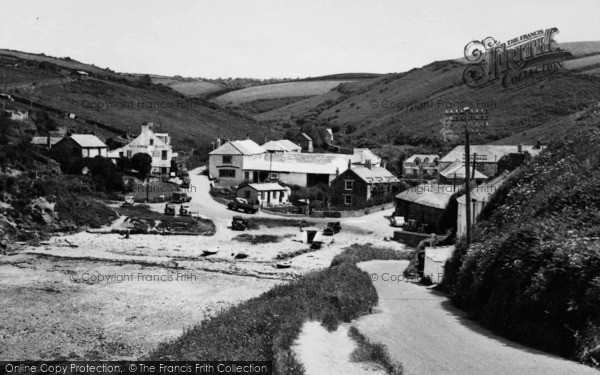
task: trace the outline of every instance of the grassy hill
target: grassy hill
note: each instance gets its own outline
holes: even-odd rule
[[[89,65],[76,62],[22,53],[11,52],[11,56],[0,56],[0,89],[16,97],[50,106],[60,110],[108,124],[118,129],[130,131],[135,134],[143,121],[153,122],[171,134],[176,147],[187,146],[192,147],[207,148],[217,135],[229,138],[244,138],[249,134],[259,134],[261,128],[254,120],[201,99],[190,99],[166,86],[153,84],[133,75],[106,74],[105,70],[90,69]],[[82,69],[84,64],[91,76],[87,79],[79,79],[73,76],[70,69]],[[56,121],[61,125],[67,126],[74,120],[65,120],[63,116],[57,116]],[[27,60],[30,56],[34,60]]]
[[[454,303],[469,312],[471,316],[500,334],[535,347],[568,356],[600,367],[600,242],[600,123],[600,109],[591,109],[573,119],[570,125],[571,132],[563,138],[559,137],[537,158],[531,160],[518,170],[495,192],[474,231],[472,245],[467,249],[464,242],[459,242],[453,257],[446,266],[446,273],[443,282]]]
[[[558,119],[567,119],[574,114],[600,102],[600,76],[598,72],[600,57],[600,42],[578,42],[560,45],[573,53],[574,59],[565,63],[566,69],[557,74],[533,81],[528,85],[507,90],[498,83],[481,89],[473,89],[465,85],[461,79],[465,65],[457,60],[440,61],[403,73],[343,84],[329,92],[266,112],[254,115],[256,120],[278,124],[289,122],[304,123],[307,117],[312,122],[342,129],[341,141],[355,144],[365,139],[372,139],[382,143],[390,137],[400,144],[414,142],[418,143],[425,139],[444,140],[442,125],[445,110],[451,109],[456,110],[468,105],[474,108],[489,108],[491,116],[489,129],[474,137],[476,141],[492,142],[514,136],[531,129],[541,127],[534,137],[541,137],[542,141],[550,141],[553,135],[550,131]]]

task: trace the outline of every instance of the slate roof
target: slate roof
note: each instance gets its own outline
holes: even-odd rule
[[[436,185],[423,184],[416,187],[411,188],[398,194],[395,199],[397,199],[439,209],[445,209],[446,206],[451,196],[460,189],[460,186],[446,185]]]
[[[37,145],[46,146],[48,143],[48,137],[43,137],[37,136],[39,137],[33,137],[31,141],[32,146],[33,145]],[[52,146],[60,141],[63,138],[57,137],[50,137],[50,145]]]
[[[408,163],[414,163],[417,156],[420,160],[422,163],[425,159],[429,159],[429,162],[433,162],[436,158],[439,159],[439,155],[429,154],[414,154],[408,158],[403,162]]]
[[[352,170],[356,175],[364,181],[368,183],[382,183],[399,182],[398,178],[395,176],[385,168],[381,167],[373,167],[370,169],[361,165],[360,167],[353,167]]]
[[[299,153],[281,153],[267,154],[248,159],[244,161],[243,170],[254,170],[278,172],[283,173],[287,172],[296,173],[335,174],[337,169],[341,172],[347,169],[347,160],[344,156],[339,154]]]
[[[481,202],[488,202],[490,198],[493,194],[508,177],[509,173],[506,173],[476,187],[471,190],[471,198]],[[463,204],[466,202],[466,198],[464,194],[456,199],[458,202]]]
[[[255,155],[265,153],[267,152],[267,150],[251,140],[238,140],[234,141],[230,141],[224,144],[218,148],[209,153],[212,155],[228,155],[232,154],[231,146],[233,150],[236,154],[247,155]]]
[[[70,136],[78,145],[84,148],[108,148],[107,145],[94,135],[88,134],[74,134]]]
[[[465,179],[465,163],[461,160],[457,159],[452,163],[445,168],[444,170],[440,171],[440,175],[441,175],[447,178],[452,178],[456,177],[458,179]],[[476,169],[475,170],[474,179],[486,179],[489,177]],[[471,176],[473,176],[472,171],[472,165],[471,168]]]
[[[289,140],[283,139],[285,140],[273,140],[266,143],[261,146],[268,151],[294,152],[295,151],[301,150],[301,146],[297,145]]]
[[[277,183],[253,183],[253,184],[246,185],[251,188],[258,191],[284,191],[287,189]]]

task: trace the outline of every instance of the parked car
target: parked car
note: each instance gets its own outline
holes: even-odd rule
[[[247,228],[248,224],[247,220],[241,216],[234,216],[232,219],[232,230],[239,230],[243,231]]]
[[[333,228],[329,227],[328,227],[323,230],[323,235],[329,236],[333,236],[335,233]]]
[[[121,206],[124,207],[130,207],[134,206],[134,197],[132,196],[125,196],[124,200]]]
[[[390,225],[394,227],[402,227],[405,225],[405,221],[403,216],[392,216],[390,219]]]
[[[329,222],[327,226],[329,228],[330,228],[336,233],[340,232],[341,228],[341,226],[340,222]]]
[[[409,219],[409,220],[405,222],[404,227],[403,225],[404,230],[412,232],[417,232],[420,230],[420,226],[417,220],[415,219]]]
[[[172,201],[175,203],[186,203],[191,201],[191,198],[187,193],[183,192],[174,192],[172,195]]]
[[[185,188],[186,189],[190,188],[190,178],[188,177],[184,177],[181,186],[181,188]]]
[[[176,213],[176,205],[172,203],[169,203],[165,205],[164,215],[175,215]]]
[[[247,213],[255,213],[260,209],[260,205],[248,203],[247,199],[241,198],[236,198],[232,200],[227,205],[228,209],[235,210],[233,211],[241,210]]]
[[[188,204],[182,204],[180,207],[179,214],[182,216],[191,216],[191,206]]]

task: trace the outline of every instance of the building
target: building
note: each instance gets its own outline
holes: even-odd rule
[[[403,177],[416,179],[420,178],[427,179],[436,178],[439,161],[439,155],[431,154],[416,154],[411,156],[403,161]]]
[[[261,156],[268,153],[266,149],[262,147],[250,139],[246,140],[229,141],[209,153],[209,172],[212,177],[219,178],[220,182],[232,185],[238,184],[246,180],[249,181],[259,182],[258,179],[254,180],[250,178],[248,174],[244,174],[243,169],[248,159],[255,156]]]
[[[152,157],[152,165],[151,174],[170,174],[171,170],[171,162],[173,158],[177,157],[177,153],[174,153],[170,144],[171,140],[167,133],[156,133],[151,130],[152,123],[143,123],[141,127],[141,133],[125,146],[109,151],[109,157],[116,161],[117,159],[125,157],[131,159],[136,153],[146,153]]]
[[[439,173],[439,183],[444,184],[460,184],[465,182],[465,163],[461,160],[457,159],[447,167]],[[478,183],[485,181],[488,177],[479,170],[476,165],[472,165],[470,171],[470,175],[471,179]]]
[[[60,141],[56,142],[52,148],[59,151],[65,155],[70,155],[80,157],[88,157],[92,158],[98,156],[107,157],[108,149],[107,145],[94,135],[88,134],[74,134],[63,137]]]
[[[431,247],[425,247],[424,260],[423,277],[428,276],[433,283],[440,283],[443,279],[446,261],[451,257],[454,251],[454,245],[449,246]]]
[[[476,187],[471,190],[471,221],[472,225],[477,222],[483,209],[490,200],[495,191],[497,191],[502,183],[507,179],[509,174],[507,173],[497,177],[490,181]],[[463,236],[466,232],[466,196],[463,195],[457,198],[458,207],[457,214],[457,237]]]
[[[28,119],[29,117],[29,112],[27,111],[15,110],[3,110],[3,116],[7,118],[14,121],[24,121]]]
[[[425,225],[428,231],[437,233],[441,229],[439,225],[442,215],[452,195],[459,190],[460,186],[437,184],[422,184],[416,187],[413,187],[398,194],[395,200],[396,210],[394,216],[403,216],[405,221],[415,220],[421,225]]]
[[[237,190],[237,197],[244,198],[250,202],[258,204],[262,207],[286,204],[292,189],[284,187],[277,183],[251,183],[253,184],[248,184],[242,187]]]
[[[513,153],[518,153],[527,152],[533,156],[537,156],[544,148],[539,142],[535,145],[470,145],[471,160],[475,159],[476,169],[487,177],[495,175],[497,171],[497,162],[504,156]],[[461,145],[456,147],[451,151],[439,160],[439,171],[441,172],[457,160],[464,162],[465,156],[465,146]]]
[[[243,169],[243,180],[253,182],[263,182],[267,180],[277,180],[290,185],[309,186],[313,186],[321,184],[328,185],[336,178],[340,171],[345,169],[348,162],[346,158],[347,155],[314,153],[310,154],[304,153],[293,153],[270,153],[260,154],[245,158]]]
[[[373,167],[381,167],[381,158],[374,154],[370,149],[366,148],[354,148],[353,153],[351,159],[353,165],[363,165],[363,166],[368,164]]]
[[[37,137],[33,137],[31,141],[31,145],[36,146],[45,147],[49,148],[53,146],[57,143],[63,138],[59,137],[53,137],[39,136],[35,136]]]
[[[331,186],[333,191],[330,203],[334,206],[346,206],[365,207],[370,199],[391,194],[397,191],[400,184],[400,180],[385,168],[372,166],[369,162],[364,166],[352,166],[349,160],[348,168],[331,182]]]
[[[305,133],[299,133],[299,134],[291,140],[293,141],[297,144],[302,148],[302,151],[311,153],[314,151],[313,146],[313,141],[311,137],[310,137]]]
[[[302,147],[286,139],[281,140],[275,140],[267,142],[261,146],[269,152],[273,153],[294,152],[299,153],[302,151]]]

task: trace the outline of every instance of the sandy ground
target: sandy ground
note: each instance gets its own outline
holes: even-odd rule
[[[339,325],[337,330],[333,332],[329,332],[318,322],[306,322],[298,338],[295,342],[293,349],[295,355],[304,366],[306,375],[320,375],[324,374],[333,375],[368,375],[386,374],[386,370],[373,363],[355,362],[351,360],[351,355],[357,347],[356,342],[348,335],[349,325],[345,324]]]
[[[247,214],[230,211],[209,197],[207,177],[192,173],[192,210],[198,210],[202,217],[213,219],[218,230],[214,236],[183,236],[131,235],[129,239],[117,234],[81,233],[56,237],[41,247],[26,247],[16,254],[0,257],[0,357],[4,360],[35,359],[134,359],[146,354],[161,342],[176,338],[186,329],[224,309],[258,295],[278,284],[292,280],[308,272],[329,266],[334,256],[353,243],[371,243],[375,245],[402,249],[400,244],[382,240],[384,236],[390,236],[392,232],[381,212],[369,215],[365,223],[352,219],[354,226],[342,221],[343,231],[332,237],[333,242],[318,250],[292,258],[292,269],[277,269],[277,256],[310,247],[294,240],[300,229],[291,227],[267,228],[244,232],[250,234],[268,234],[280,236],[279,243],[253,244],[231,240],[240,233],[229,228],[232,216]],[[204,256],[202,250],[220,250],[216,255]],[[237,260],[232,256],[241,252],[248,254],[247,258]],[[315,225],[324,228],[330,219],[322,219]],[[164,204],[155,204],[152,209],[162,212]],[[123,217],[112,225],[122,225]],[[261,212],[259,216],[271,216]]]
[[[383,273],[401,275],[404,268],[408,265],[408,261],[372,261],[359,264],[361,269],[379,276],[374,285],[379,296],[378,313],[363,317],[354,323],[361,332],[372,341],[383,343],[388,349],[392,357],[403,364],[406,375],[439,374],[499,374],[542,374],[546,375],[563,374],[600,374],[595,369],[521,345],[496,335],[467,319],[465,313],[453,307],[445,296],[423,286],[405,282],[382,281]]]

